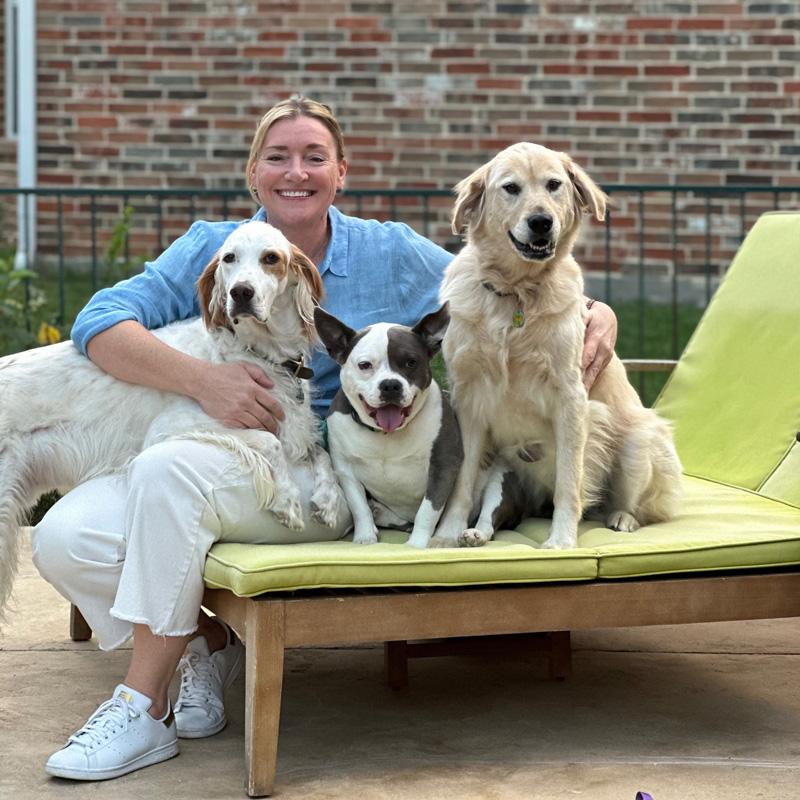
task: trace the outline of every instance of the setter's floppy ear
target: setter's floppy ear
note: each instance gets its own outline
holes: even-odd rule
[[[216,275],[219,264],[219,254],[218,252],[206,267],[197,282],[199,301],[204,323],[209,330],[224,328],[232,330],[226,311],[225,292],[224,287],[217,285]]]
[[[590,212],[600,221],[605,220],[608,201],[608,197],[583,169],[574,162],[570,156],[564,153],[558,153],[568,174],[573,187],[575,202],[576,218],[579,219],[584,212]]]
[[[457,196],[451,217],[452,232],[459,235],[466,226],[476,226],[480,224],[483,215],[487,176],[489,171],[489,164],[481,167],[456,185],[455,190]]]
[[[315,339],[314,319],[313,315],[315,307],[319,306],[324,295],[322,280],[316,267],[303,251],[293,245],[291,247],[292,253],[289,267],[299,278],[295,291],[295,301],[297,310],[304,323],[309,340]]]

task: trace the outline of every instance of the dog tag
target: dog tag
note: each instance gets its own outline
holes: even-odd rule
[[[520,328],[524,326],[525,320],[524,312],[520,309],[515,312],[512,318],[512,323],[515,328]]]

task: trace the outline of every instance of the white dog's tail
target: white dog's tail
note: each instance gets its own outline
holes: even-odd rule
[[[10,598],[18,563],[19,531],[27,508],[35,502],[37,498],[32,490],[32,465],[17,441],[13,440],[0,444],[0,623],[6,620],[6,608]]]

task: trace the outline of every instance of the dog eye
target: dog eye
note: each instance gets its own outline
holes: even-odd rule
[[[502,187],[507,193],[511,195],[515,195],[519,194],[520,190],[519,184],[512,182],[506,184]]]
[[[416,359],[412,358],[410,358],[406,360],[405,365],[406,367],[411,368],[415,367],[417,363],[418,363]]]
[[[264,257],[264,261],[269,264],[274,264],[279,260],[279,256],[274,253],[267,253]]]
[[[562,181],[556,179],[552,179],[548,181],[546,188],[549,192],[554,192],[562,185]]]
[[[364,371],[368,370],[372,368],[372,366],[371,362],[365,361],[361,361],[363,362],[359,362],[358,366],[360,370]]]
[[[226,263],[233,263],[236,259],[235,253],[229,252],[223,256],[222,260]]]

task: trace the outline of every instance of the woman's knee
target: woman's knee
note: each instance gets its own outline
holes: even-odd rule
[[[38,524],[32,529],[31,540],[33,561],[42,576],[52,583],[61,575],[70,571],[78,564],[92,563],[115,564],[124,558],[124,499],[116,487],[114,479],[105,478],[93,481],[78,487],[55,503]]]
[[[188,440],[169,440],[148,447],[131,462],[128,473],[129,497],[135,497],[141,494],[151,499],[159,496],[174,497],[176,492],[184,494],[198,492],[204,495],[213,486],[220,472],[228,466],[230,455],[221,449],[209,444]]]

